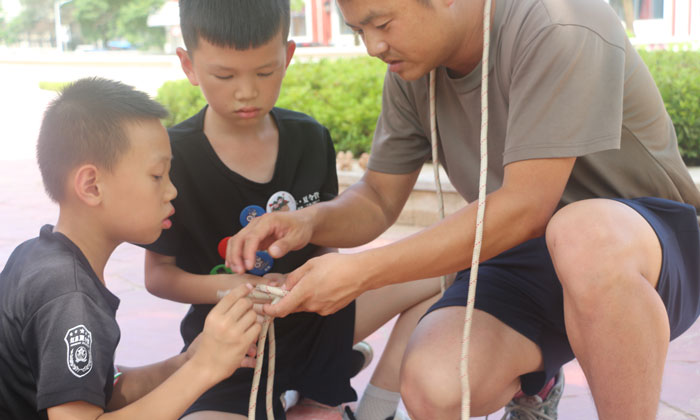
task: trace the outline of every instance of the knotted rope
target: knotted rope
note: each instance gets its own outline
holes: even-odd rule
[[[468,420],[470,416],[470,391],[468,373],[469,342],[474,305],[480,255],[483,235],[488,159],[487,141],[488,135],[488,82],[491,12],[491,0],[485,0],[483,19],[483,40],[481,94],[481,122],[480,145],[480,171],[474,246],[473,251],[462,342],[460,366],[462,393],[462,405],[461,416],[462,420]],[[437,139],[435,95],[436,71],[432,70],[430,74],[430,87],[429,91],[430,103],[431,139],[434,173],[439,201],[439,208],[441,219],[444,218],[444,203],[438,169],[437,148]],[[443,292],[445,281],[443,276]]]
[[[259,384],[262,372],[265,344],[268,334],[270,344],[268,352],[268,368],[266,388],[266,412],[268,420],[274,420],[272,401],[275,367],[276,345],[273,317],[265,316],[261,331],[258,339],[257,346],[256,362],[250,396],[248,419],[255,420],[257,397],[259,389]],[[248,296],[254,299],[270,301],[273,304],[277,302],[289,292],[280,288],[259,284],[255,288]],[[230,291],[219,291],[216,295],[220,298]]]

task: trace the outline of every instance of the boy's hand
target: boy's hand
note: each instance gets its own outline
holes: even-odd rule
[[[211,310],[206,319],[203,330],[198,339],[198,343],[190,360],[209,372],[218,379],[228,378],[244,362],[245,355],[249,353],[251,346],[257,339],[262,326],[257,321],[257,315],[252,309],[253,303],[246,297],[252,289],[252,285],[243,285],[232,290],[222,298],[218,304]]]
[[[254,219],[228,241],[226,253],[226,265],[238,274],[254,268],[256,250],[267,250],[272,258],[279,258],[291,251],[300,249],[307,245],[311,239],[313,231],[311,220],[304,211],[295,211],[293,212],[284,212],[268,213]]]
[[[257,345],[254,343],[250,345],[250,346],[246,354],[241,363],[240,367],[249,368],[254,368],[256,364]],[[195,355],[202,337],[201,332],[195,339],[188,347],[185,353],[185,361],[191,359]],[[258,317],[258,322],[262,323],[262,319]]]

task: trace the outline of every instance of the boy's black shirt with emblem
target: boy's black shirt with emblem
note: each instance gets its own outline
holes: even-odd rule
[[[64,235],[53,232],[53,226],[47,225],[41,228],[39,237],[26,241],[15,249],[0,275],[0,419],[45,419],[47,408],[74,401],[83,401],[104,408],[112,395],[114,371],[114,354],[120,338],[120,332],[115,316],[120,301],[101,282],[78,247]]]
[[[170,176],[179,193],[172,203],[175,208],[171,228],[163,231],[159,239],[145,248],[157,253],[175,257],[176,266],[189,273],[204,275],[225,263],[219,254],[218,245],[221,240],[237,233],[250,218],[263,212],[294,211],[335,197],[338,192],[335,152],[331,136],[327,129],[311,117],[301,113],[274,107],[270,113],[279,131],[278,149],[272,179],[266,183],[255,182],[233,171],[220,159],[203,130],[206,106],[200,112],[168,130],[173,154]],[[355,307],[354,302],[328,317],[306,312],[292,314],[274,321],[277,347],[273,399],[285,389],[295,389],[306,397],[328,405],[337,405],[358,398],[350,385],[352,344]],[[195,404],[197,408],[206,407],[246,414],[253,369],[242,368],[206,393]],[[181,323],[181,334],[187,347],[202,330],[206,316],[214,305],[193,304]],[[313,257],[319,248],[314,245],[309,245],[273,261],[269,272],[289,273]],[[258,395],[259,416],[264,416],[264,392]],[[259,385],[264,389],[264,377]]]
[[[281,207],[290,210],[299,209],[321,201],[328,201],[338,194],[338,182],[335,167],[335,150],[328,130],[308,115],[280,108],[273,108],[271,112],[279,132],[279,147],[273,177],[268,183],[257,183],[231,170],[220,160],[203,131],[206,106],[199,113],[168,130],[173,156],[170,177],[179,194],[172,202],[175,208],[171,228],[163,231],[159,239],[145,248],[160,254],[176,257],[176,265],[188,273],[208,275],[215,266],[225,263],[216,248],[222,238],[236,234],[242,227],[240,217],[245,208],[255,204],[267,213]],[[202,331],[204,320],[213,305],[193,305],[180,326],[186,346]],[[307,261],[317,249],[313,244],[274,261],[271,272],[289,273]]]

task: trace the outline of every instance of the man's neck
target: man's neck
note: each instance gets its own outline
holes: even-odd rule
[[[485,1],[473,3],[472,9],[466,8],[462,10],[462,19],[469,24],[465,25],[468,29],[459,38],[463,40],[457,44],[448,62],[445,63],[450,76],[456,78],[465,76],[473,71],[481,61],[483,52],[483,9]],[[496,0],[492,0],[491,9],[491,21],[493,24],[495,6]]]

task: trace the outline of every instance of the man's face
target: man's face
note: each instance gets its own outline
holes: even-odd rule
[[[193,85],[199,85],[210,107],[218,116],[234,125],[247,126],[259,124],[274,106],[278,98],[283,78],[296,46],[293,42],[283,43],[281,32],[263,46],[245,50],[216,46],[201,38],[191,58],[184,50],[177,51],[184,71]]]
[[[384,61],[389,65],[389,70],[396,73],[405,80],[414,80],[420,78],[441,63],[441,55],[444,50],[445,27],[441,28],[441,20],[444,16],[437,7],[445,7],[441,4],[423,4],[417,0],[341,0],[338,4],[348,26],[361,36],[365,44],[368,54]]]
[[[159,237],[162,229],[171,227],[169,219],[174,210],[171,201],[178,194],[169,177],[171,158],[171,148],[166,130],[158,120],[125,123],[124,129],[129,139],[129,150],[125,152],[111,172],[105,173],[104,184],[104,225],[109,227],[109,236],[118,240],[144,244],[152,243]]]

